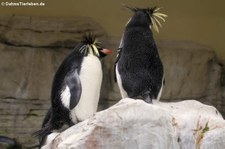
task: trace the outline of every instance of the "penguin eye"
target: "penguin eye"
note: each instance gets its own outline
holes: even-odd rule
[[[104,49],[100,47],[97,47],[98,51],[100,51]]]
[[[97,44],[95,45],[98,51],[102,50],[103,48],[99,45]]]

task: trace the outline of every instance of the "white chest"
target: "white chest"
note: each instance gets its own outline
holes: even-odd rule
[[[101,85],[102,81],[102,69],[100,60],[95,56],[91,55],[87,55],[83,60],[82,65],[80,72],[80,78],[82,89],[82,91],[80,99],[78,104],[71,112],[71,116],[73,121],[77,121],[76,120],[82,121],[86,119],[95,113],[97,110],[100,94]]]

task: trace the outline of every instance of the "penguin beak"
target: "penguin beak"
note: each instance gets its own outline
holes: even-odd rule
[[[107,49],[103,49],[99,51],[101,51],[101,52],[107,55],[112,54],[112,50]]]

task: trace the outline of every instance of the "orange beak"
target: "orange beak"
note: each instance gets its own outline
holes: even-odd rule
[[[99,51],[101,51],[101,52],[107,55],[112,54],[112,50],[107,49],[103,49]]]

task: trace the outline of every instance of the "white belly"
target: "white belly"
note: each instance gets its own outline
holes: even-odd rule
[[[95,56],[91,55],[89,55],[83,58],[82,66],[80,72],[80,78],[82,89],[81,97],[80,98],[79,102],[75,108],[71,111],[71,117],[73,122],[80,121],[82,121],[93,115],[97,110],[100,94],[101,85],[102,81],[102,69],[100,60]]]

